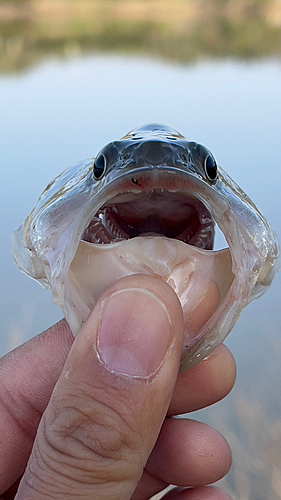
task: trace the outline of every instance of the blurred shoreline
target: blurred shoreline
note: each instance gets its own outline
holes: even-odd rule
[[[207,3],[202,0],[174,0],[172,10],[170,0],[126,0],[0,0],[0,20],[5,21],[18,19],[38,19],[42,18],[57,21],[71,19],[83,18],[92,15],[99,16],[109,10],[114,18],[127,19],[144,19],[158,22],[162,20],[172,23],[176,21],[181,25],[187,21],[197,21],[203,18],[211,20],[219,16],[235,20],[249,19],[255,17],[263,18],[265,23],[274,26],[281,26],[281,8],[279,0],[266,0],[261,2],[257,0],[212,0]]]
[[[6,1],[0,0],[0,72],[16,73],[30,67],[51,56],[67,57],[85,52],[102,51],[143,54],[168,60],[190,63],[204,57],[230,57],[249,59],[272,56],[280,58],[281,52],[281,3],[277,0],[260,1],[256,0],[212,0],[207,3],[200,0],[175,0],[172,5],[169,0],[83,0],[36,0]]]

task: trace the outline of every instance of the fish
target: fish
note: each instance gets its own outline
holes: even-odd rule
[[[65,170],[48,185],[24,223],[12,234],[13,257],[19,269],[51,290],[53,302],[61,308],[74,336],[78,333],[97,300],[112,283],[125,276],[137,274],[156,275],[170,285],[177,295],[182,307],[185,326],[180,371],[189,369],[210,354],[225,338],[234,326],[245,306],[266,291],[279,268],[279,247],[276,235],[267,221],[249,198],[217,163],[212,153],[201,144],[188,140],[172,128],[157,124],[148,124],[133,130],[120,139],[109,143],[95,156]],[[216,226],[223,233],[227,247],[214,251],[214,239]],[[190,321],[192,311],[196,311],[200,322]],[[205,313],[199,314],[203,298],[205,302]]]

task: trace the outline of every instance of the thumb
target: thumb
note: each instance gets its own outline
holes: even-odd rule
[[[92,499],[130,499],[136,487],[164,420],[178,372],[182,346],[183,330],[182,310],[177,297],[170,286],[158,278],[144,275],[134,275],[122,279],[110,286],[97,303],[74,342],[63,371],[40,423],[31,456],[16,497],[17,500],[27,499],[32,500],[67,498]]]

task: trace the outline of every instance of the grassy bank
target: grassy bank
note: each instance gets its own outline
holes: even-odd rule
[[[204,57],[223,57],[256,58],[272,55],[280,57],[281,51],[281,3],[276,1],[224,0],[213,0],[207,3],[199,0],[175,0],[171,6],[171,2],[166,0],[83,0],[29,0],[13,1],[1,0],[0,5],[0,71],[16,72],[33,65],[47,57],[54,56],[65,57],[82,52],[99,51],[132,52],[176,61],[189,62]]]

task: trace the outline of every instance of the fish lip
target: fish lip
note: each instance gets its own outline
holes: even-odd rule
[[[99,181],[100,185],[99,190],[104,190],[106,187],[111,185],[111,184],[131,176],[133,178],[143,174],[148,175],[150,179],[155,178],[160,183],[164,175],[168,174],[176,175],[180,178],[184,178],[188,177],[195,179],[204,184],[212,188],[215,184],[208,183],[206,179],[194,170],[193,171],[192,166],[188,166],[184,164],[180,164],[176,167],[163,164],[152,165],[148,164],[144,166],[134,167],[129,165],[117,168],[114,168]]]
[[[147,165],[149,166],[127,169],[124,171],[120,170],[111,172],[99,181],[99,187],[95,197],[100,206],[118,193],[119,185],[124,181],[124,185],[120,192],[125,192],[140,193],[144,191],[147,186],[147,191],[151,191],[151,187],[148,183],[155,183],[155,189],[163,189],[171,192],[188,191],[193,193],[193,196],[201,200],[207,207],[210,212],[212,209],[210,203],[210,199],[218,205],[220,210],[224,211],[229,208],[229,204],[216,191],[216,185],[221,183],[219,175],[216,184],[210,184],[202,177],[183,166],[178,168],[174,167],[168,167],[165,165]],[[135,182],[140,175],[146,181],[144,185]],[[168,176],[170,181],[174,180],[175,182],[170,184],[169,188],[165,185]],[[130,178],[131,183],[126,184]],[[182,186],[178,185],[182,182]]]

